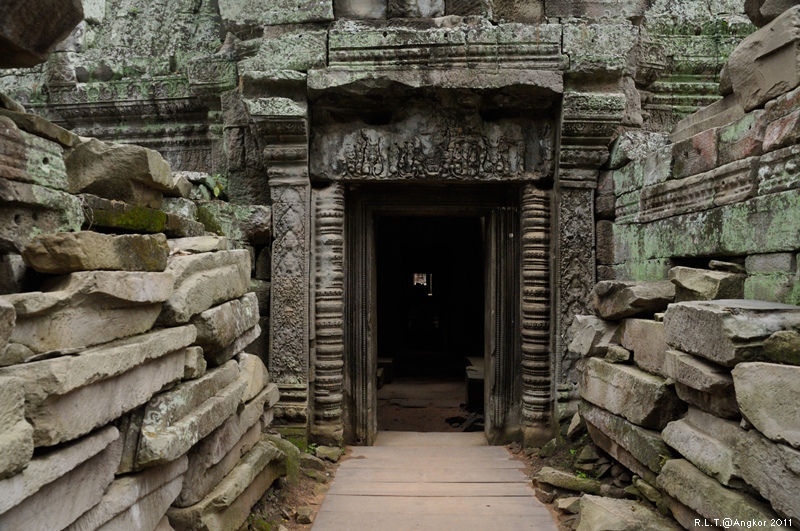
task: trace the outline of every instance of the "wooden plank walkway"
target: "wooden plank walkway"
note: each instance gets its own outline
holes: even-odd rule
[[[523,474],[521,462],[513,461],[505,448],[488,446],[482,433],[439,433],[381,432],[374,447],[353,447],[350,458],[342,463],[312,527],[313,531],[403,531],[410,530],[451,531],[519,530],[558,531],[550,512],[534,497],[530,479]]]

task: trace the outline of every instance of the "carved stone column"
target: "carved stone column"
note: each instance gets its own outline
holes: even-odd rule
[[[278,385],[281,396],[275,411],[275,426],[290,435],[306,436],[308,427],[309,331],[310,185],[308,175],[308,134],[306,108],[288,98],[264,98],[245,101],[249,112],[256,124],[259,144],[267,170],[272,201],[273,232],[270,314],[269,369],[271,379]]]
[[[339,445],[343,439],[342,417],[344,349],[343,333],[344,321],[344,186],[340,183],[333,183],[327,188],[314,191],[315,215],[315,239],[314,243],[315,259],[315,329],[314,370],[315,378],[313,384],[314,410],[311,432],[312,439],[319,443]]]
[[[550,428],[551,408],[550,274],[550,192],[538,189],[534,184],[525,184],[523,188],[521,216],[522,238],[522,298],[521,305],[522,327],[522,413],[526,443],[534,444],[552,436]]]
[[[576,390],[575,360],[568,353],[567,332],[575,315],[588,313],[588,297],[595,283],[595,269],[594,193],[600,168],[608,158],[608,145],[622,119],[627,102],[623,93],[565,92],[563,101],[561,123],[561,142],[555,194],[556,223],[555,262],[556,271],[554,280],[556,288],[554,378],[555,390],[560,400],[567,398]],[[561,403],[556,413],[559,419],[566,413],[567,404]]]

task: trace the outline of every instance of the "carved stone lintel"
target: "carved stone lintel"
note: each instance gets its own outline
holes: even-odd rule
[[[526,184],[523,189],[521,218],[522,234],[522,299],[521,303],[522,329],[522,377],[523,381],[522,400],[522,416],[526,425],[548,421],[550,417],[551,401],[550,284],[550,193],[539,189],[531,184]]]
[[[329,444],[333,442],[340,443],[342,438],[342,418],[344,347],[343,336],[344,314],[344,186],[335,182],[327,188],[314,192],[315,208],[315,316],[316,356],[314,361],[315,377],[313,393],[314,403],[314,416],[311,432],[316,441],[332,437],[335,441],[323,441]]]

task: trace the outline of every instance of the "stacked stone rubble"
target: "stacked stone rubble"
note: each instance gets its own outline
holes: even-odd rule
[[[35,116],[5,110],[0,119],[0,187],[4,192],[0,210],[8,223],[3,222],[4,283],[0,303],[0,493],[0,529],[238,529],[247,520],[250,510],[274,480],[286,473],[285,454],[263,435],[272,422],[272,409],[279,397],[259,352],[251,350],[265,316],[251,282],[254,264],[253,241],[264,246],[270,235],[270,209],[258,207],[209,232],[215,217],[197,221],[198,206],[189,199],[193,187],[185,176],[173,173],[160,154],[142,147],[115,145],[75,136]],[[208,199],[202,207],[224,212],[232,209]]]
[[[594,289],[596,316],[583,316],[573,324],[571,350],[582,357],[579,384],[582,400],[579,411],[595,444],[633,473],[637,494],[687,529],[696,529],[698,520],[722,529],[724,517],[741,522],[763,521],[756,529],[786,529],[797,526],[800,490],[797,398],[800,394],[798,384],[797,331],[800,326],[800,306],[741,299],[718,299],[698,293],[692,301],[685,292],[682,302],[655,304],[666,287],[663,283],[603,281]],[[687,268],[675,268],[669,273],[678,292],[687,284],[720,286],[717,271],[692,270],[693,281],[689,283]],[[740,298],[743,279],[728,278],[738,282]],[[746,523],[727,528],[748,528]],[[618,355],[620,350],[630,353],[630,357]]]

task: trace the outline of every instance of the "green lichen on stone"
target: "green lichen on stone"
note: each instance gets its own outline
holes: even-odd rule
[[[93,210],[86,221],[89,226],[93,225],[131,231],[149,233],[159,233],[165,230],[167,222],[167,215],[163,212],[156,210],[133,206],[123,211],[97,210]]]
[[[761,274],[751,275],[746,279],[744,287],[744,295],[746,299],[760,300],[787,304],[800,305],[800,284],[797,274],[775,273]]]

